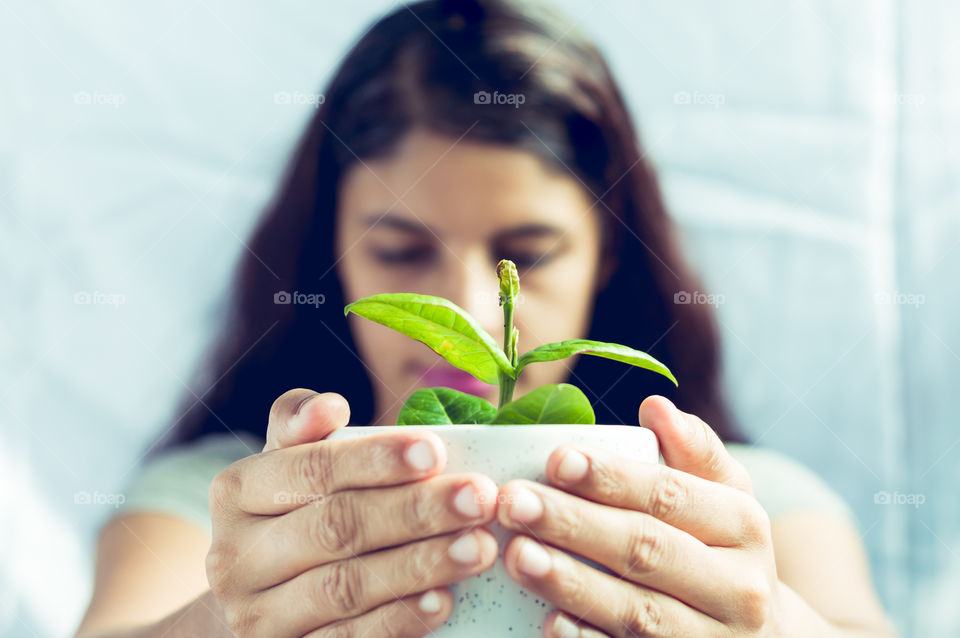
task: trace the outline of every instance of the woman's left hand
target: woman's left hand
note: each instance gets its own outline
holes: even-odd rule
[[[633,636],[680,637],[781,636],[779,592],[768,516],[753,496],[748,472],[728,453],[714,431],[698,417],[679,411],[668,399],[657,396],[647,398],[639,409],[640,423],[656,433],[666,465],[639,462],[588,446],[562,446],[553,451],[547,463],[547,477],[556,488],[526,480],[513,480],[500,487],[498,521],[519,534],[506,547],[503,560],[512,578],[558,608],[545,622],[545,635],[558,637]],[[613,576],[576,560],[562,550],[567,550],[609,568]]]

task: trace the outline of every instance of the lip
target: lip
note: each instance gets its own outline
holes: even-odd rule
[[[487,396],[496,386],[485,383],[466,372],[452,366],[439,364],[431,367],[419,365],[414,367],[414,371],[423,383],[423,387],[436,387],[440,386],[479,396]]]

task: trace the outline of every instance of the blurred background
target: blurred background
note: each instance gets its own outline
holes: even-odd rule
[[[655,2],[569,0],[552,2],[576,18],[609,57],[663,180],[668,202],[718,309],[724,339],[728,387],[738,416],[757,443],[786,452],[815,469],[846,498],[857,515],[881,597],[904,636],[960,636],[960,427],[954,401],[960,388],[960,37],[960,5],[949,0]],[[0,0],[0,425],[0,635],[48,637],[72,633],[91,593],[94,539],[148,446],[177,419],[176,409],[221,318],[230,274],[332,69],[348,46],[394,2],[359,0],[350,2],[179,0],[161,2]]]

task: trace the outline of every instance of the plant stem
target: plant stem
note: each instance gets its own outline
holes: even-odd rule
[[[504,317],[504,329],[503,350],[509,362],[515,369],[517,358],[517,340],[518,332],[513,323],[514,300],[518,292],[519,282],[515,264],[509,260],[501,260],[497,268],[497,272],[500,279],[500,303],[503,307]],[[511,401],[515,385],[517,380],[501,370],[499,374],[499,390],[498,409]]]
[[[504,303],[504,351],[512,366],[516,366],[516,331],[513,326],[513,299],[510,299]],[[498,409],[512,400],[513,391],[516,383],[516,379],[511,377],[501,370],[499,373],[499,392]]]

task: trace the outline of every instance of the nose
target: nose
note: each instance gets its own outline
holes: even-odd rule
[[[468,312],[502,347],[503,339],[503,315],[499,303],[499,281],[497,277],[495,264],[491,264],[489,257],[484,253],[452,255],[445,266],[440,287],[445,291],[440,294]]]

